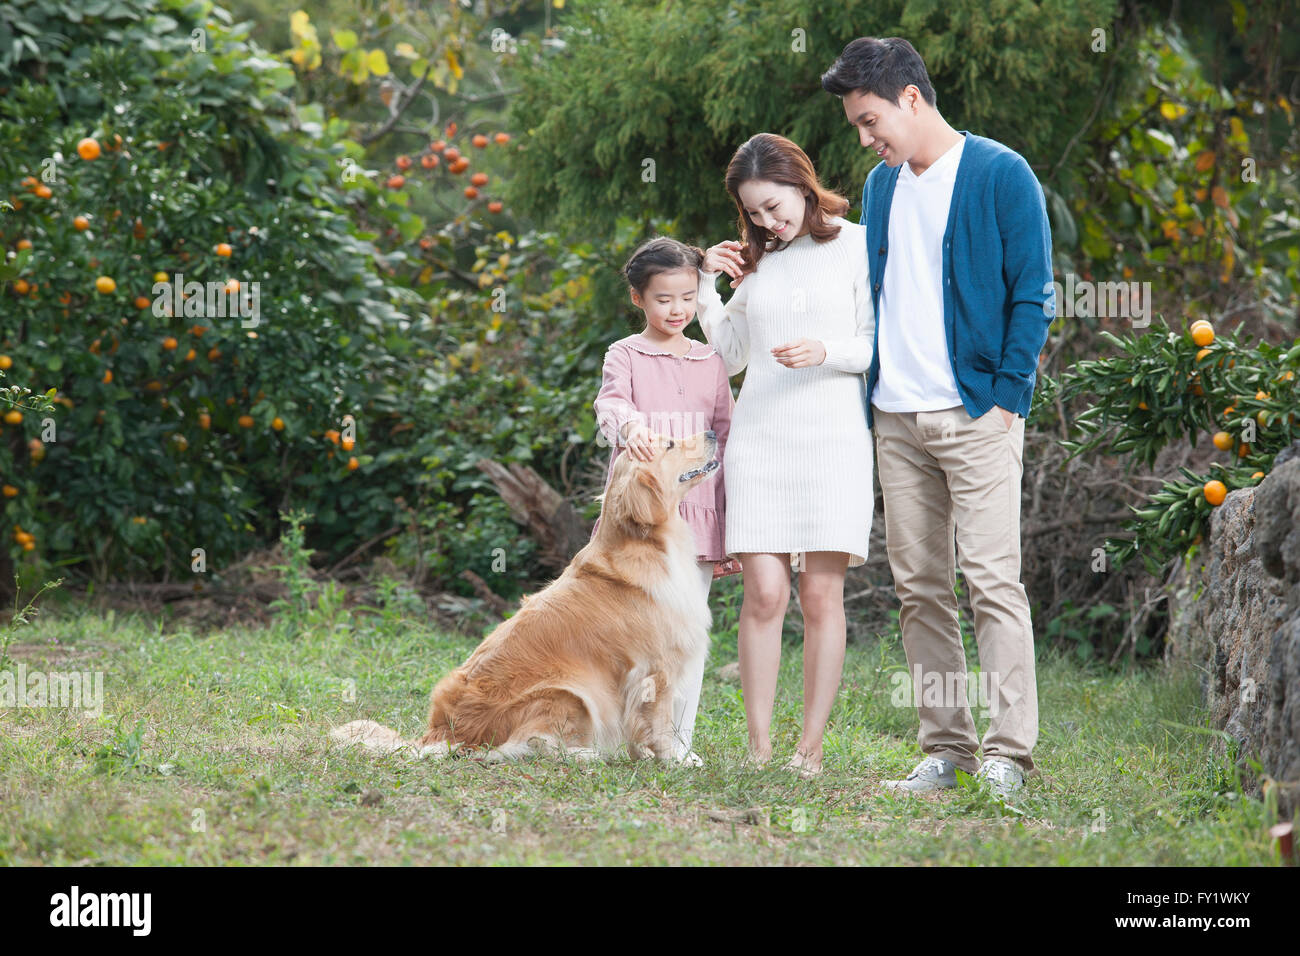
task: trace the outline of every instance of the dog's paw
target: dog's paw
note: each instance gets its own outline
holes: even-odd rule
[[[635,761],[652,758],[654,754],[650,748],[634,742],[628,741],[627,748],[630,758]]]

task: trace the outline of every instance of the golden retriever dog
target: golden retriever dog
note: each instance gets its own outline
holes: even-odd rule
[[[514,759],[536,751],[571,754],[581,759],[608,755],[626,744],[632,758],[676,759],[671,717],[673,693],[691,662],[700,670],[708,648],[711,615],[697,566],[694,536],[677,507],[689,489],[710,477],[719,467],[715,434],[708,430],[681,441],[658,435],[652,460],[642,462],[625,453],[618,456],[607,492],[600,496],[602,520],[595,536],[548,587],[524,598],[517,612],[484,638],[464,664],[447,674],[432,690],[426,731],[420,740],[409,741],[373,721],[358,720],[332,730],[336,741],[439,758],[453,751],[481,750],[488,760]]]

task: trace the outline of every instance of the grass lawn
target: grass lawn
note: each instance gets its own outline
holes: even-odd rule
[[[896,632],[848,648],[842,690],[831,716],[823,776],[804,782],[781,768],[799,738],[802,678],[797,616],[792,613],[774,720],[775,760],[763,771],[742,768],[746,735],[740,684],[719,678],[715,669],[736,659],[734,578],[714,591],[714,643],[695,736],[704,768],[665,767],[621,758],[594,764],[541,759],[500,767],[465,758],[421,761],[336,748],[328,738],[329,727],[364,716],[414,735],[421,730],[431,684],[468,655],[477,639],[434,632],[400,588],[385,588],[381,607],[284,612],[274,628],[197,634],[159,618],[88,611],[51,593],[37,621],[9,633],[7,670],[103,672],[103,713],[51,707],[0,707],[0,860],[7,864],[789,864],[1274,865],[1268,807],[1242,795],[1229,768],[1212,754],[1194,675],[1155,668],[1122,675],[1089,668],[1040,648],[1038,675],[1041,733],[1034,757],[1040,769],[1011,811],[972,787],[908,799],[881,792],[880,780],[905,775],[918,758],[915,711],[891,705],[891,674],[905,665]]]

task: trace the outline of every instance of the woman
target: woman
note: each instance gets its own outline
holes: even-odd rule
[[[708,248],[700,273],[699,317],[707,339],[723,356],[729,376],[748,369],[733,415],[725,459],[726,553],[741,560],[744,594],[739,625],[739,658],[752,762],[763,766],[771,757],[770,727],[792,568],[801,572],[799,591],[804,621],[804,723],[802,737],[788,766],[807,778],[821,771],[824,728],[841,680],[846,634],[843,595],[845,570],[866,563],[874,500],[870,432],[867,423],[864,372],[870,367],[874,328],[863,227],[842,218],[849,206],[847,199],[823,188],[808,157],[795,143],[778,135],[760,132],[739,148],[728,166],[724,184],[736,203],[742,242],[724,241]],[[726,271],[737,291],[724,307],[715,286],[717,272]]]

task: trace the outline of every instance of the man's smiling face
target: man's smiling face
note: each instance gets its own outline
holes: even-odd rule
[[[913,111],[913,104],[920,101],[920,94],[915,86],[907,86],[901,94],[899,103],[892,103],[874,94],[851,91],[843,96],[842,101],[848,121],[857,127],[862,146],[872,150],[882,157],[888,166],[895,167],[910,159],[917,147],[917,116]]]

